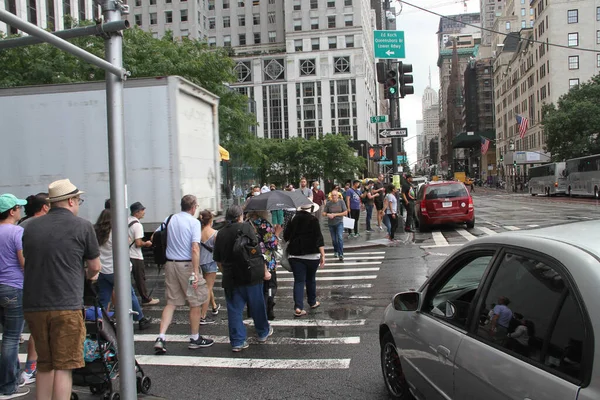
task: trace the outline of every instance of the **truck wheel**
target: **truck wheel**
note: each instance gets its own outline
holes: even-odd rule
[[[569,186],[568,188],[567,195],[570,197],[572,197],[571,187]]]

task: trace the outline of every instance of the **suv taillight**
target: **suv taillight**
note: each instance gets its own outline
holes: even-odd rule
[[[421,213],[426,213],[427,211],[426,204],[426,200],[422,200],[420,205],[421,209]]]
[[[471,196],[469,196],[468,207],[470,209],[474,208],[474,205],[473,200]]]

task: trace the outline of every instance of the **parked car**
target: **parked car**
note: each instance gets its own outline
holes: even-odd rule
[[[466,223],[467,228],[473,228],[475,224],[475,216],[473,200],[469,192],[463,183],[455,181],[432,181],[421,186],[418,191],[415,203],[415,210],[419,225],[419,229],[422,231],[426,230],[433,225],[452,223]]]
[[[396,294],[385,312],[379,331],[382,373],[389,393],[393,399],[480,399],[591,400],[600,398],[600,350],[600,334],[600,314],[595,310],[600,303],[600,226],[596,220],[534,230],[505,233],[478,239],[467,244],[450,256],[418,290]]]

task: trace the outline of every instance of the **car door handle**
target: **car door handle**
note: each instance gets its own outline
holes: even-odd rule
[[[450,350],[447,348],[443,346],[440,345],[436,348],[438,355],[448,358],[450,357]]]

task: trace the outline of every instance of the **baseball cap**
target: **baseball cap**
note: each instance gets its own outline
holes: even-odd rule
[[[145,210],[145,208],[142,204],[141,202],[136,202],[132,204],[131,203],[130,210],[131,214],[134,214],[139,211],[144,210]]]
[[[2,213],[9,210],[18,205],[19,206],[25,206],[27,203],[27,201],[23,199],[19,199],[15,196],[12,194],[7,194],[9,193],[0,195],[0,213]]]

